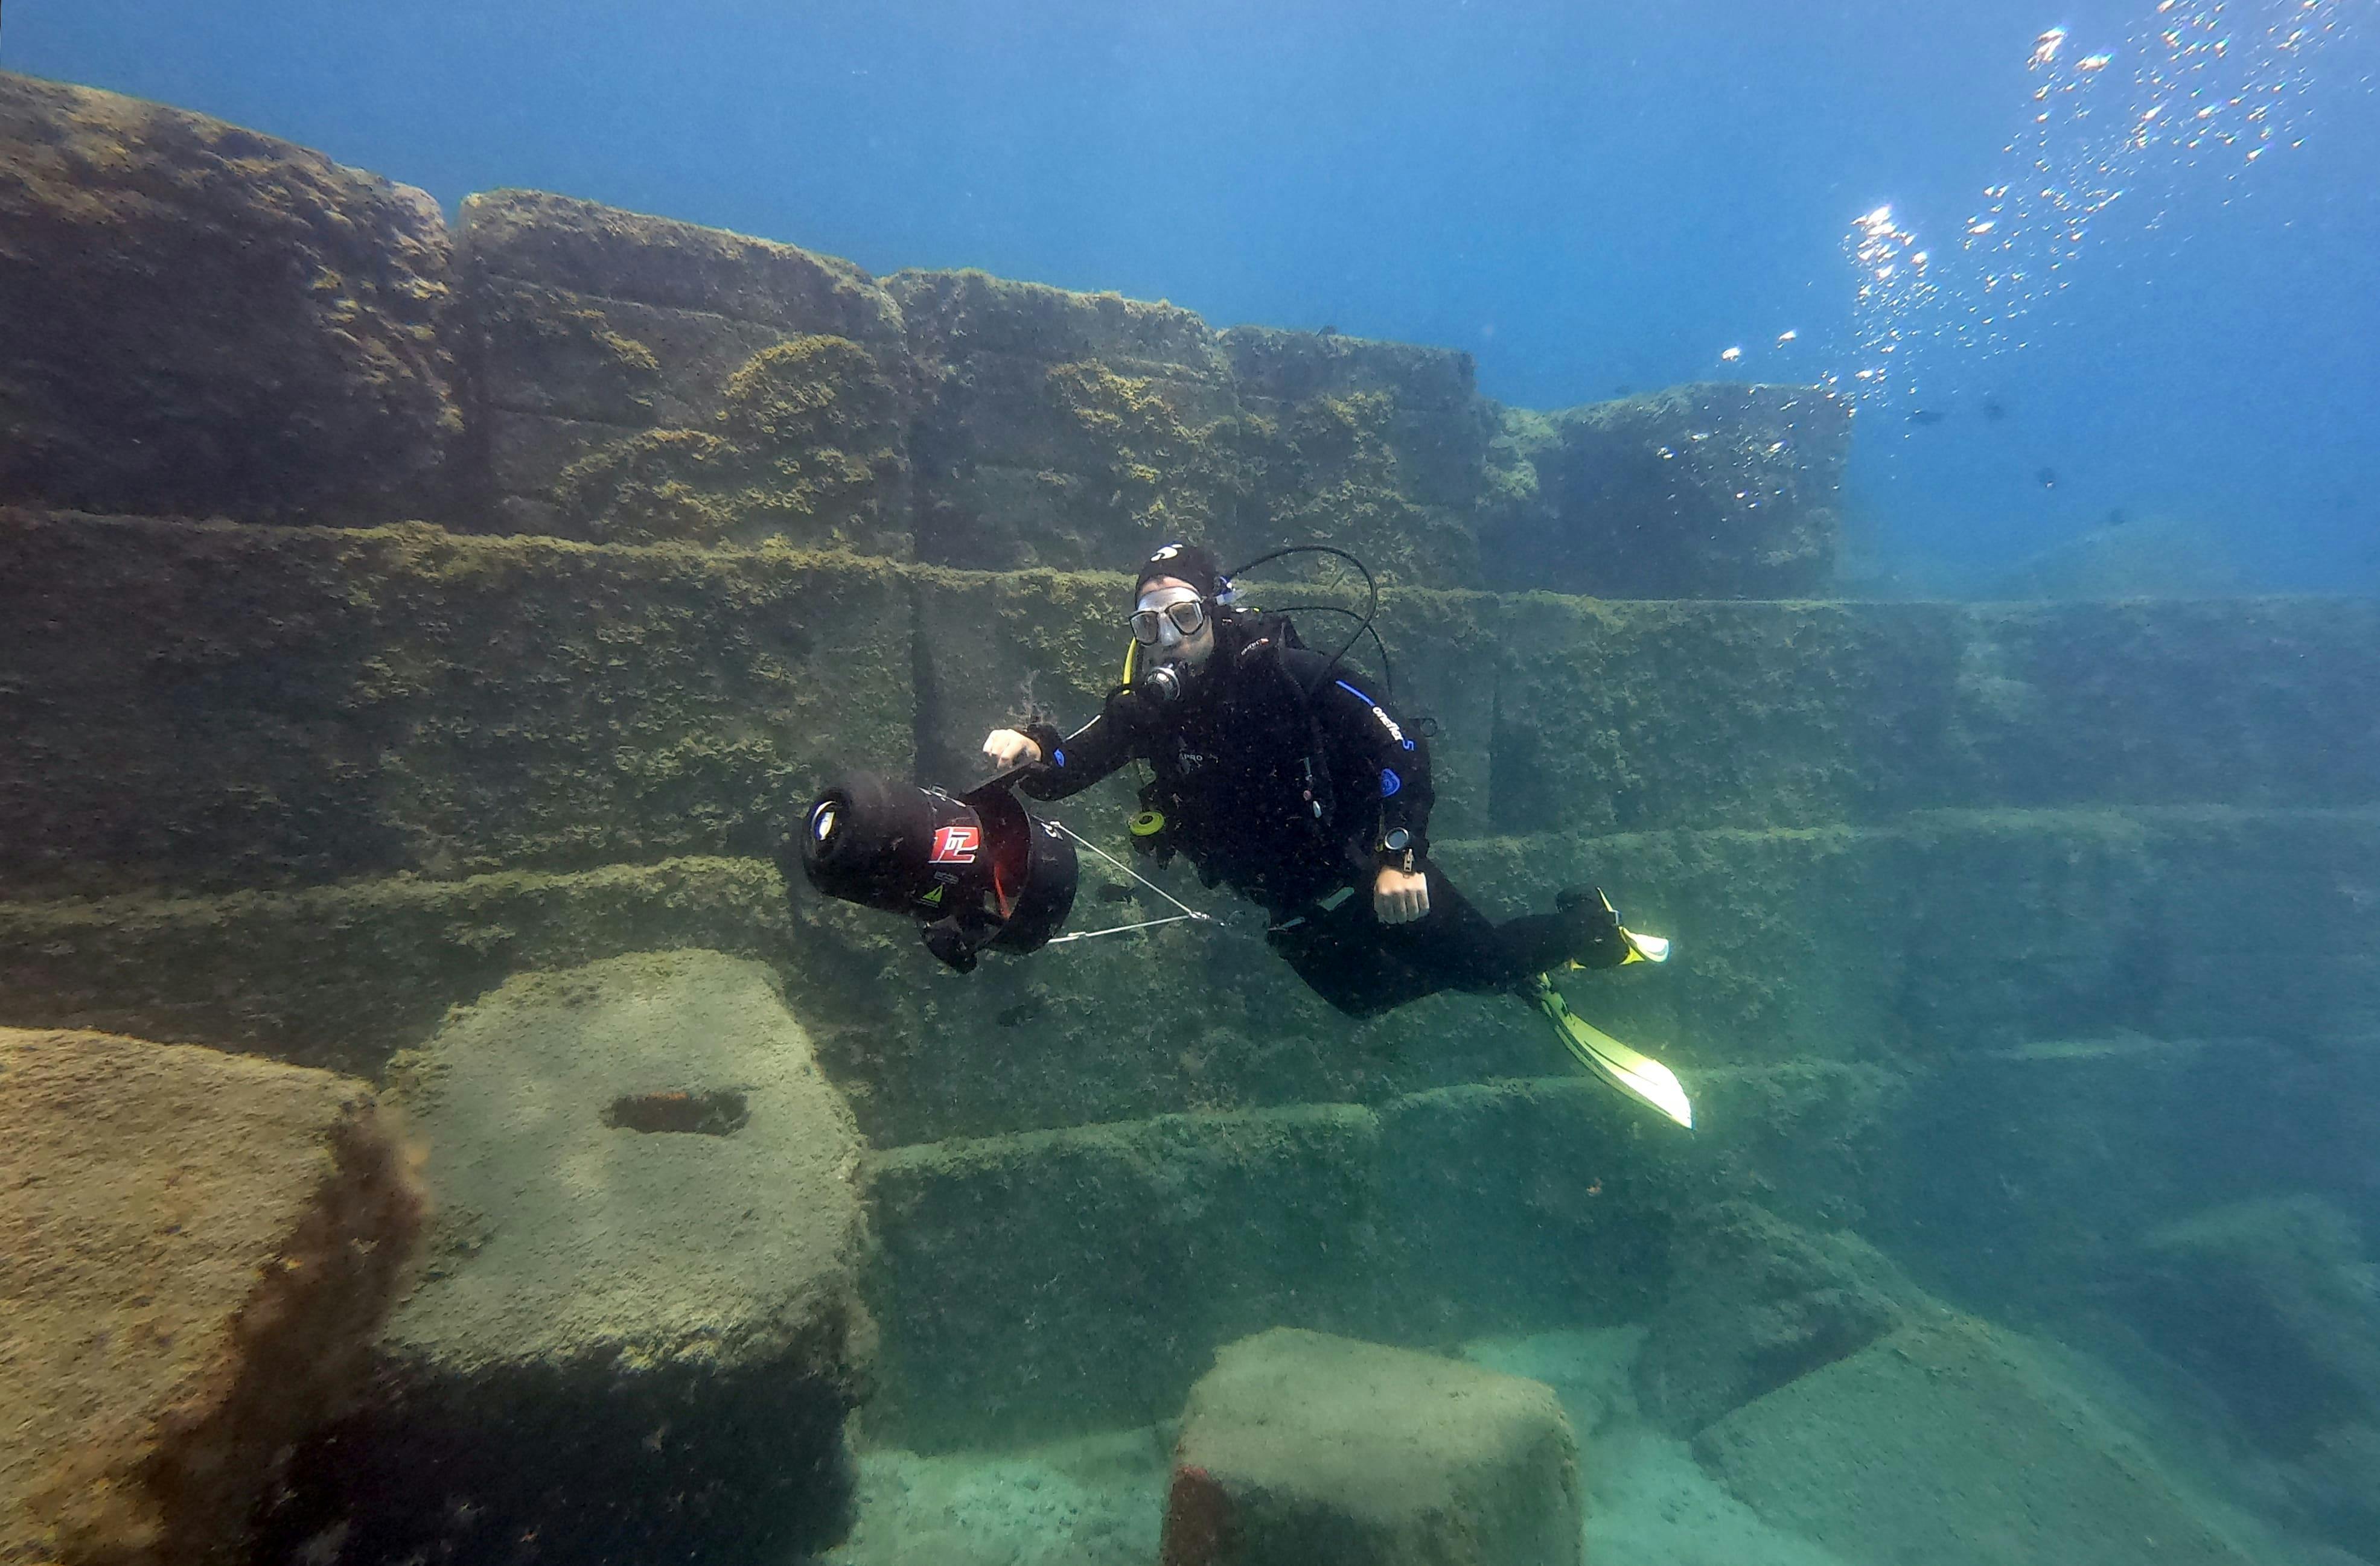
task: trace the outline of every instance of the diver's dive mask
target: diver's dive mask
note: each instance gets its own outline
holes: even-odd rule
[[[1138,609],[1128,617],[1134,638],[1143,646],[1172,645],[1196,637],[1208,621],[1205,601],[1194,596]]]

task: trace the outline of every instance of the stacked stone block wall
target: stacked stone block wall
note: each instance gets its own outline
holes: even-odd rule
[[[246,133],[81,91],[0,77],[0,207],[48,238],[0,261],[79,313],[102,312],[187,250],[201,273],[238,242],[283,256],[222,341],[188,323],[122,334],[87,379],[40,333],[0,407],[27,436],[1,466],[0,1024],[104,1028],[370,1074],[512,973],[683,944],[764,958],[779,970],[875,1151],[889,1376],[879,1428],[930,1442],[1164,1413],[1218,1341],[1276,1320],[1411,1340],[1633,1312],[1658,1291],[1679,1215],[1731,1196],[1950,1255],[1957,1226],[2071,1195],[2143,1221],[2211,1187],[2074,1155],[2005,1190],[1933,1176],[1922,1126],[1960,1123],[1962,1170],[2025,1158],[2080,1082],[2145,1147],[2144,1104],[2172,1105],[2211,1060],[2252,1126],[2307,1125],[2303,1181],[2349,1191],[2371,1175],[2338,1082],[2379,1031],[2380,608],[2324,599],[1986,606],[1796,601],[1824,585],[1847,414],[1793,389],[1692,388],[1625,407],[1533,416],[1484,404],[1460,353],[1206,323],[1184,310],[953,272],[868,275],[810,252],[529,192],[473,198],[454,240],[417,197]],[[1542,906],[1560,886],[1601,883],[1637,926],[1679,937],[1669,968],[1575,980],[1579,1009],[1684,1073],[1704,1115],[1691,1144],[1568,1070],[1532,1012],[1490,997],[1440,996],[1359,1027],[1322,1006],[1265,953],[1254,911],[945,974],[900,922],[783,889],[766,857],[794,809],[844,768],[957,784],[995,722],[1088,718],[1118,674],[1126,566],[1151,538],[1176,533],[1241,558],[1288,539],[1342,543],[1373,561],[1400,710],[1434,720],[1440,856],[1491,915]],[[1087,856],[1077,927],[1168,911]],[[1357,602],[1348,574],[1325,568],[1251,583],[1256,602]],[[1052,811],[1096,843],[1120,843],[1128,777]],[[313,234],[376,234],[382,266],[327,265]],[[117,407],[91,391],[134,362],[164,364],[152,391]],[[164,187],[100,177],[107,147],[179,173]],[[298,368],[278,379],[230,353],[234,340]],[[1172,891],[1222,914],[1229,900],[1175,873]],[[184,443],[134,462],[151,421]],[[1335,648],[1347,622],[1313,614],[1306,638]]]

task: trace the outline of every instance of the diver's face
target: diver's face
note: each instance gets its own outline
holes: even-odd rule
[[[1135,605],[1135,617],[1148,616],[1153,619],[1156,642],[1143,644],[1158,660],[1195,671],[1207,661],[1214,649],[1214,627],[1211,611],[1202,603],[1196,617],[1197,629],[1185,635],[1178,623],[1187,614],[1172,612],[1176,605],[1199,602],[1199,594],[1187,583],[1173,577],[1157,577],[1147,584]]]

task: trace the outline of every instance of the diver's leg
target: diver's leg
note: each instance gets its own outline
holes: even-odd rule
[[[1376,1015],[1440,987],[1385,947],[1379,938],[1383,929],[1371,909],[1368,892],[1358,892],[1330,910],[1312,909],[1293,921],[1278,923],[1267,932],[1267,942],[1313,990],[1343,1014],[1359,1019]]]
[[[1421,919],[1400,925],[1382,925],[1373,908],[1369,887],[1359,888],[1334,909],[1311,911],[1298,923],[1269,931],[1268,941],[1317,992],[1345,1014],[1366,1018],[1446,989],[1488,993],[1517,989],[1535,977],[1577,958],[1602,966],[1588,953],[1581,911],[1566,892],[1564,908],[1553,914],[1525,916],[1499,924],[1485,917],[1433,863],[1420,866],[1428,884],[1429,910]]]
[[[1488,920],[1434,864],[1424,866],[1428,881],[1429,911],[1422,919],[1405,925],[1379,927],[1384,946],[1428,978],[1427,993],[1444,989],[1489,993],[1511,989],[1568,960],[1575,938],[1572,928],[1563,915],[1527,916],[1500,923]]]

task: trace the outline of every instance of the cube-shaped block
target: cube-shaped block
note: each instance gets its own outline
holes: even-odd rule
[[[1541,1384],[1422,1354],[1293,1329],[1277,1329],[1222,1349],[1215,1369],[1194,1387],[1177,1450],[1161,1556],[1166,1566],[1559,1566],[1584,1559],[1576,1440],[1552,1390]]]
[[[759,965],[710,952],[638,953],[561,972],[520,976],[455,1016],[436,1038],[395,1064],[395,1096],[429,1150],[424,1174],[439,1215],[423,1281],[380,1336],[373,1396],[296,1456],[266,1538],[267,1560],[304,1560],[325,1531],[339,1530],[352,1559],[526,1559],[532,1539],[553,1560],[749,1559],[832,1542],[844,1524],[844,1416],[865,1394],[873,1333],[855,1291],[867,1235],[854,1183],[860,1143],[847,1107],[815,1063],[808,1038]]]

